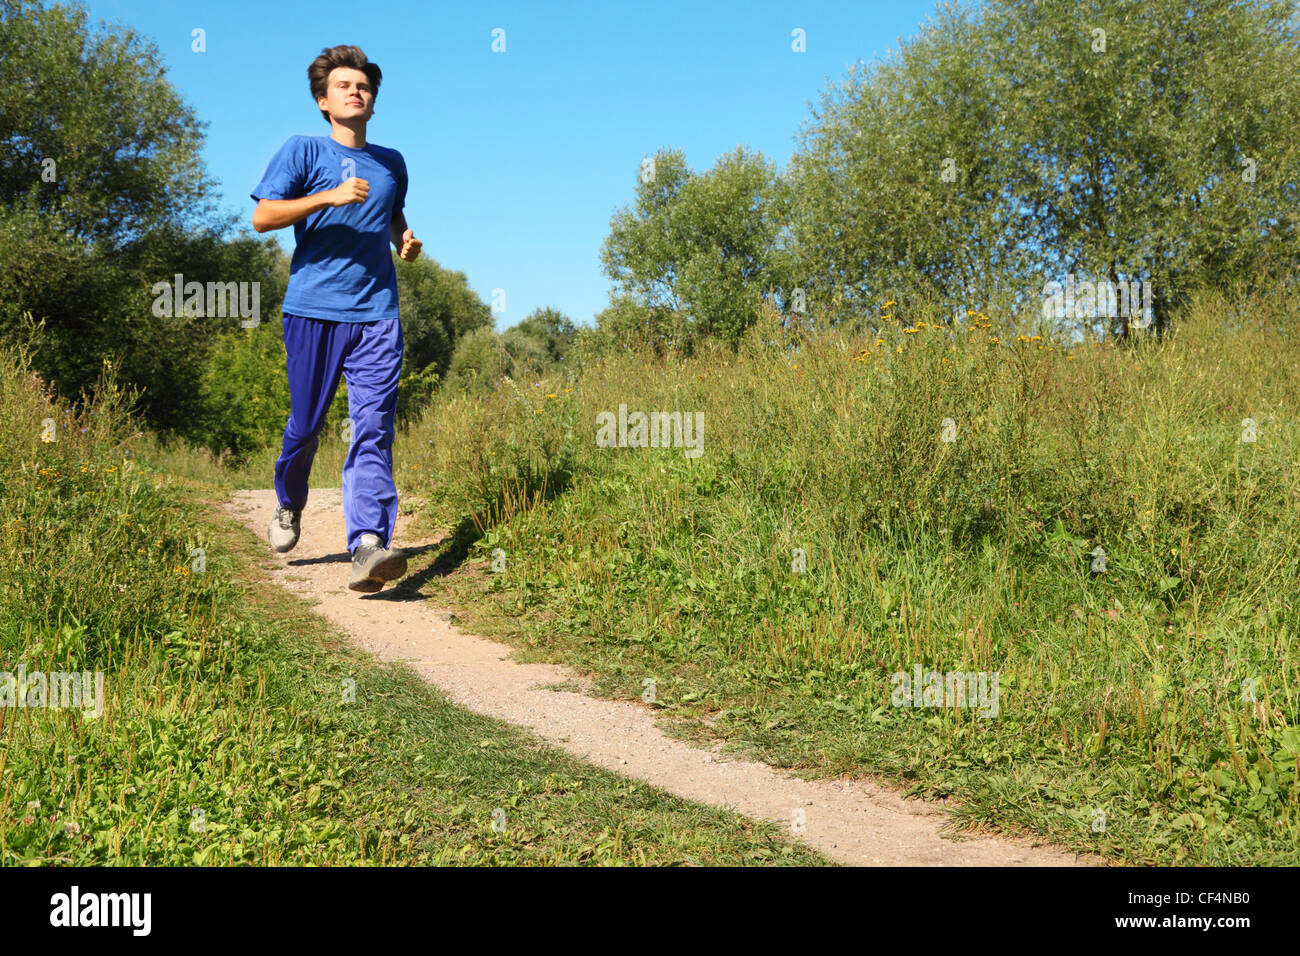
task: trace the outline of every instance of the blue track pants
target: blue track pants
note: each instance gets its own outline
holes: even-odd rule
[[[399,318],[366,322],[342,322],[309,318],[284,313],[283,318],[291,410],[283,435],[282,451],[275,467],[275,487],[281,506],[295,510],[303,508],[308,498],[308,479],[321,431],[342,374],[347,381],[352,439],[342,470],[342,491],[349,553],[356,548],[363,533],[377,533],[384,548],[390,545],[397,509],[397,495],[391,468],[398,383],[402,364],[403,337]]]

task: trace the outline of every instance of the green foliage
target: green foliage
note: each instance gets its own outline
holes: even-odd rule
[[[536,310],[509,331],[516,331],[529,336],[543,344],[547,358],[550,363],[562,362],[573,346],[577,336],[578,329],[570,319],[557,309],[545,307]]]
[[[918,309],[918,299],[936,295],[972,309],[993,309],[1007,282],[1022,281],[1029,264],[1021,248],[1018,219],[1009,219],[997,201],[1002,192],[999,131],[1008,122],[1005,113],[1021,107],[992,99],[990,74],[1002,68],[999,59],[984,49],[970,13],[945,6],[898,55],[865,72],[856,66],[842,85],[828,90],[802,132],[803,150],[792,159],[789,176],[798,199],[794,206],[795,284],[805,292],[808,316],[820,326],[872,315],[887,301],[901,303],[899,314]]]
[[[458,343],[449,367],[448,380],[452,388],[466,388],[492,385],[507,371],[510,359],[503,346],[499,335],[490,327],[482,327],[469,332]]]
[[[507,330],[500,335],[500,344],[509,359],[509,367],[514,374],[523,375],[529,372],[541,372],[551,361],[546,341],[516,327]]]
[[[568,319],[554,309],[540,309],[516,326],[497,334],[490,326],[475,329],[460,339],[451,362],[446,386],[454,391],[463,390],[479,391],[495,386],[503,376],[523,378],[543,375],[560,364],[577,339],[577,330]]]
[[[493,325],[490,308],[469,287],[466,275],[462,272],[444,269],[437,262],[423,255],[410,264],[395,258],[404,343],[404,365],[417,372],[431,366],[440,377],[449,372],[455,347],[470,332]]]
[[[407,440],[420,447],[433,435],[432,462],[403,476],[404,486],[428,495],[432,520],[452,526],[465,513],[484,534],[470,552],[476,562],[500,547],[511,557],[506,573],[439,576],[430,599],[472,605],[500,634],[538,657],[595,673],[603,693],[635,700],[647,676],[657,680],[655,707],[688,720],[680,731],[813,776],[890,774],[924,795],[957,797],[957,822],[978,831],[1020,831],[1132,864],[1276,865],[1300,861],[1300,755],[1299,560],[1293,472],[1300,445],[1286,411],[1300,399],[1295,292],[1248,299],[1205,294],[1176,316],[1170,335],[1120,348],[1110,341],[1018,336],[1004,316],[975,315],[951,329],[936,310],[907,325],[873,315],[874,336],[839,328],[788,349],[790,333],[775,310],[750,329],[737,354],[719,342],[690,358],[621,347],[586,361],[577,380],[550,378],[440,403]],[[599,448],[592,442],[597,413],[627,407],[704,412],[703,455],[688,459],[681,448]],[[924,669],[999,673],[1000,712],[988,719],[960,706],[892,707],[892,674]],[[1256,423],[1256,440],[1243,438],[1244,417]],[[1096,809],[1105,810],[1105,830],[1093,830]]]
[[[237,329],[219,335],[210,350],[199,382],[203,414],[192,435],[214,451],[229,450],[236,460],[242,460],[252,451],[278,444],[290,411],[290,404],[282,321],[269,321],[250,329]],[[345,379],[340,378],[337,392],[322,429],[337,435],[347,415],[347,387]]]
[[[1297,221],[1300,151],[1293,118],[1300,113],[1300,27],[1293,1],[1225,4],[1168,0],[1108,0],[1083,6],[1064,0],[998,0],[975,9],[945,5],[899,53],[826,92],[788,173],[797,196],[793,243],[797,277],[810,292],[809,308],[839,318],[897,300],[904,315],[920,314],[919,301],[933,298],[944,313],[1019,304],[1038,311],[1044,283],[1074,274],[1082,279],[1153,282],[1156,329],[1166,328],[1169,312],[1198,286],[1250,280],[1261,289],[1294,272],[1300,255]],[[1129,321],[1119,316],[1114,330],[1126,334]]]
[[[200,382],[200,389],[205,412],[200,422],[196,437],[209,447],[218,450],[229,449],[237,457],[264,445],[284,426],[289,407],[289,394],[280,323],[264,322],[254,328],[231,331],[219,336],[210,349]]]
[[[414,372],[404,363],[401,377],[399,381],[396,414],[399,421],[407,420],[418,417],[422,410],[431,402],[437,391],[441,379],[434,365],[429,365]]]
[[[644,307],[662,307],[686,315],[689,336],[715,337],[734,344],[754,321],[757,308],[769,288],[790,288],[782,242],[791,200],[789,189],[762,155],[739,147],[703,175],[690,172],[680,151],[663,150],[654,157],[653,176],[637,177],[635,212],[625,208],[615,215],[600,255],[604,273],[618,282],[620,291]]]
[[[163,76],[164,68],[157,45],[129,30],[91,29],[85,6],[43,6],[19,0],[8,0],[0,6],[0,60],[5,66],[6,103],[0,118],[0,141],[6,145],[6,161],[0,165],[0,200],[8,207],[24,196],[32,199],[41,214],[59,213],[66,229],[85,242],[122,246],[162,223],[180,219],[200,226],[213,183],[204,176],[200,160],[203,136],[197,117]],[[47,159],[54,162],[52,182],[42,176]]]
[[[580,366],[590,361],[617,352],[645,350],[660,356],[671,348],[687,351],[693,346],[686,316],[667,307],[643,305],[635,296],[611,294],[611,304],[597,315],[595,328],[581,330],[575,341],[572,364]]]
[[[8,2],[0,6],[0,58],[6,73],[6,107],[0,114],[0,139],[7,147],[0,169],[0,343],[30,342],[36,368],[65,396],[74,397],[95,383],[103,359],[111,360],[123,380],[142,390],[139,408],[155,428],[191,432],[204,415],[196,383],[208,344],[222,329],[238,326],[235,318],[160,318],[153,314],[153,285],[182,274],[187,281],[259,282],[262,317],[281,300],[286,276],[271,240],[224,238],[232,222],[215,213],[212,184],[203,173],[201,124],[166,80],[158,49],[132,32],[90,31],[85,8]],[[30,312],[41,327],[33,338],[21,317]]]
[[[826,863],[817,853],[779,838],[775,827],[677,799],[549,749],[520,729],[460,709],[406,668],[378,667],[258,572],[266,548],[207,512],[197,499],[222,496],[226,475],[207,486],[164,472],[132,451],[139,423],[128,416],[132,400],[108,369],[87,404],[73,409],[55,403],[23,356],[0,350],[0,495],[7,504],[0,541],[0,672],[103,672],[101,708],[0,707],[0,865],[562,865]],[[506,829],[498,833],[491,820],[495,807],[506,809]],[[55,423],[51,441],[40,440],[47,418]]]

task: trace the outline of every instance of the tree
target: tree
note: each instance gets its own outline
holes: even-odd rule
[[[793,253],[814,299],[838,314],[870,312],[890,298],[907,305],[932,298],[953,310],[1022,304],[1041,311],[1044,285],[1068,276],[1119,283],[1153,282],[1156,329],[1166,327],[1170,311],[1196,283],[1294,274],[1297,258],[1297,118],[1300,114],[1300,77],[1295,4],[1290,0],[1238,3],[1219,0],[1101,0],[1082,6],[1067,0],[994,0],[974,10],[945,5],[898,54],[825,93],[789,170],[796,196]],[[1120,315],[1115,331],[1127,334],[1129,319]]]
[[[560,311],[549,307],[537,309],[510,330],[537,340],[543,347],[545,355],[549,363],[558,363],[564,361],[565,356],[573,346],[578,330],[572,321]]]
[[[511,377],[529,374],[542,374],[552,363],[545,341],[515,327],[507,330],[499,336],[500,343],[509,361],[508,366]]]
[[[451,362],[447,380],[450,388],[481,388],[490,386],[509,370],[510,358],[502,344],[500,336],[489,325],[471,331],[459,341]]]
[[[830,324],[860,317],[874,317],[887,301],[895,301],[901,317],[919,301],[937,299],[946,307],[987,307],[1026,266],[1015,217],[1007,214],[996,140],[1006,118],[991,92],[987,51],[981,51],[977,23],[967,11],[942,5],[913,41],[902,45],[900,53],[869,70],[856,65],[843,85],[829,89],[800,132],[802,149],[793,159],[788,173],[796,198],[793,224],[795,269],[809,312]]]
[[[1015,105],[1004,165],[1016,199],[1037,212],[1032,222],[1046,272],[1088,274],[1113,282],[1152,281],[1157,332],[1168,326],[1169,313],[1197,283],[1220,284],[1255,273],[1271,261],[1296,261],[1300,174],[1296,124],[1300,119],[1300,22],[1294,2],[1206,0],[1101,0],[1085,8],[1067,0],[1003,0],[991,7],[984,31],[1006,63],[994,75],[996,93]],[[1119,315],[1116,332],[1128,335],[1129,316]]]
[[[423,255],[409,264],[395,257],[404,343],[404,368],[419,371],[431,366],[443,377],[448,373],[456,346],[462,338],[475,330],[493,325],[491,310],[469,286],[465,273],[442,268],[435,260]]]
[[[0,119],[0,342],[26,338],[21,316],[30,311],[44,326],[33,344],[33,366],[67,398],[93,386],[105,358],[115,361],[123,382],[144,389],[139,408],[156,428],[188,431],[203,414],[198,383],[206,349],[221,328],[237,326],[237,317],[159,317],[154,314],[152,287],[181,273],[187,281],[259,284],[263,309],[282,297],[272,241],[243,237],[226,241],[234,218],[215,214],[215,192],[200,163],[203,136],[200,123],[167,81],[157,47],[129,30],[104,29],[91,33],[84,7],[41,7],[17,0],[0,0],[0,60],[5,72],[5,104]]]
[[[84,6],[43,7],[20,0],[0,0],[0,59],[5,71],[5,108],[0,113],[0,143],[5,144],[0,169],[0,197],[6,206],[28,197],[42,215],[58,214],[63,228],[84,242],[122,246],[163,222],[180,221],[192,226],[207,223],[214,208],[212,186],[199,160],[204,138],[199,120],[164,77],[166,71],[156,45],[130,30],[90,32]]]
[[[690,352],[687,324],[682,314],[666,307],[645,305],[631,294],[611,292],[609,305],[595,315],[595,327],[579,329],[571,350],[567,353],[566,364],[576,369],[601,357],[623,350],[648,348],[660,357],[671,348],[677,348],[683,355]]]
[[[788,215],[789,194],[773,165],[740,146],[704,174],[691,174],[680,151],[660,151],[637,182],[636,213],[625,208],[616,214],[600,254],[604,273],[619,283],[621,292],[645,307],[659,307],[688,314],[690,334],[713,336],[735,343],[754,320],[756,310],[768,288],[786,288],[780,242]]]

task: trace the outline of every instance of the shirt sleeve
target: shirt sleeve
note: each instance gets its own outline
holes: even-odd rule
[[[270,162],[262,178],[250,195],[256,202],[263,198],[275,200],[298,198],[306,194],[306,165],[303,138],[294,135],[277,152]]]
[[[399,173],[396,193],[392,208],[392,219],[403,213],[407,190],[408,180],[406,165],[403,157],[398,152]]]

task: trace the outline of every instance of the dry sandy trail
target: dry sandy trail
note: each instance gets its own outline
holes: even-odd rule
[[[859,865],[1013,865],[1066,866],[1088,861],[1068,851],[1002,838],[949,839],[938,836],[947,814],[869,780],[806,781],[762,763],[732,758],[666,736],[654,725],[659,715],[637,701],[611,701],[543,687],[576,679],[574,674],[556,665],[514,663],[509,646],[457,631],[445,610],[432,607],[418,592],[394,591],[392,585],[371,596],[346,589],[350,571],[340,489],[313,489],[301,519],[302,537],[294,550],[282,556],[267,549],[268,558],[281,566],[274,573],[284,588],[319,601],[314,610],[347,631],[355,642],[385,661],[403,661],[454,700],[471,710],[527,727],[544,740],[594,764],[643,780],[685,798],[720,806],[793,829],[794,809],[804,809],[804,830],[799,837],[837,861]],[[264,543],[276,502],[273,490],[237,491],[226,508]],[[424,549],[440,539],[412,540],[404,532],[414,518],[400,514],[393,544],[408,549]]]

